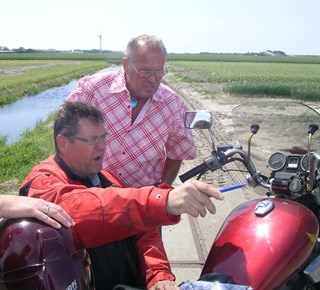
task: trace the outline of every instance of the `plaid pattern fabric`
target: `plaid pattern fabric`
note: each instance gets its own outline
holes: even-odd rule
[[[182,99],[169,88],[162,83],[154,96],[148,100],[133,124],[131,124],[131,111],[130,94],[126,87],[124,72],[122,67],[121,69],[103,74],[97,74],[82,78],[68,98],[69,101],[80,101],[93,104],[103,112],[105,121],[105,126],[110,135],[107,141],[107,146],[103,166],[108,170],[117,175],[126,186],[137,187],[154,184],[161,179],[163,167],[166,157],[177,160],[195,159],[196,153],[191,130],[184,128],[183,119],[187,108]]]

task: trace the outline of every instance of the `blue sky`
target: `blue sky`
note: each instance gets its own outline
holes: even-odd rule
[[[169,52],[184,53],[214,52],[233,53],[259,52],[267,50],[279,50],[289,54],[297,54],[320,55],[320,0],[272,0],[266,1],[252,0],[104,0],[5,0],[1,2],[0,17],[0,46],[6,46],[10,49],[21,47],[25,48],[70,50],[77,49],[99,49],[100,44],[98,35],[102,35],[102,49],[124,51],[129,38],[144,33],[154,34],[162,38]]]

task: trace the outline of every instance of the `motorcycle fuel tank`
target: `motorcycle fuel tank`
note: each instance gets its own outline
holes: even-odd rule
[[[267,199],[251,200],[242,204],[232,211],[223,224],[210,251],[202,272],[201,276],[211,273],[222,273],[232,278],[235,283],[241,285],[249,285],[255,289],[264,290],[262,289],[271,290],[282,284],[293,272],[304,265],[312,252],[318,236],[319,226],[315,215],[307,208],[295,202],[288,200]]]

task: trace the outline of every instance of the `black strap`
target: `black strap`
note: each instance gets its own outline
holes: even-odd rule
[[[25,185],[20,188],[19,193],[20,196],[28,196],[28,193],[30,189],[31,185],[33,181],[37,176],[27,182]]]
[[[119,284],[115,286],[112,290],[145,290],[146,288],[147,287],[143,287],[139,288],[133,287],[123,284]]]
[[[135,238],[131,237],[123,240],[103,245],[98,247],[87,249],[89,254],[95,278],[95,284],[96,290],[112,290],[116,285],[121,284],[130,285],[130,287],[145,287],[144,277],[142,277],[139,265],[138,252]]]

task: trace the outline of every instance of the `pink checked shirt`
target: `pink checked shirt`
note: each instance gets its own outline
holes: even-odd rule
[[[162,83],[154,96],[147,101],[133,124],[131,124],[131,116],[132,110],[130,100],[130,94],[126,87],[125,77],[123,67],[118,70],[87,76],[80,80],[74,90],[68,97],[68,101],[80,101],[93,104],[103,112],[105,123],[105,127],[111,136],[107,139],[105,158],[102,167],[117,175],[124,184],[131,187],[138,187],[154,184],[160,180],[166,158],[177,160],[195,159],[196,155],[196,150],[193,142],[191,130],[184,128],[183,121],[184,115],[187,108],[182,99],[168,87]]]

